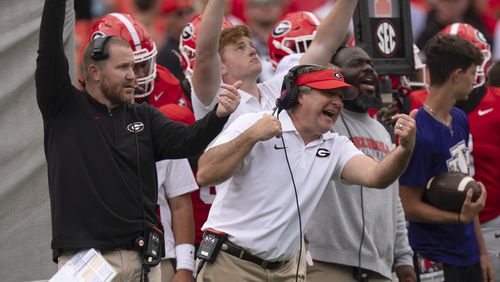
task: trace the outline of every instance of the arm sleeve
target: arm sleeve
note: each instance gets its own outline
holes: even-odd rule
[[[164,187],[165,198],[168,199],[176,197],[193,191],[198,189],[198,186],[192,172],[187,159],[179,159],[177,160],[165,160],[159,163],[163,162],[166,164],[160,167],[158,162],[157,164],[157,168],[161,168],[163,170],[157,172],[163,174],[162,181],[159,185]]]
[[[67,58],[64,53],[63,40],[63,31],[64,27],[66,0],[46,0],[43,11],[40,29],[39,45],[35,76],[37,101],[40,109],[44,117],[55,115],[60,109],[66,97],[71,93],[72,89]]]
[[[341,153],[338,159],[338,163],[336,167],[333,172],[331,179],[335,181],[340,181],[343,183],[348,183],[341,179],[342,172],[345,166],[350,159],[357,155],[364,154],[360,150],[356,148],[354,144],[345,136],[340,136],[338,141],[336,141],[338,145],[341,149]]]
[[[264,112],[257,113],[248,113],[240,116],[233,121],[210,145],[209,148],[215,147],[231,141],[254,124],[256,121],[264,116]]]
[[[413,252],[409,244],[408,240],[406,224],[405,216],[401,201],[398,195],[396,198],[396,232],[394,250],[394,266],[407,265],[413,266]]]
[[[197,121],[192,126],[186,126],[183,124],[172,121],[166,117],[157,109],[150,106],[145,105],[150,112],[156,160],[157,161],[169,158],[176,159],[194,156],[202,152],[206,147],[222,130],[228,118],[219,118],[215,113],[216,109],[210,112],[203,118]]]
[[[193,110],[195,117],[196,120],[202,119],[205,116],[210,112],[210,110],[214,108],[217,103],[216,95],[215,94],[214,98],[210,104],[210,105],[206,106],[200,101],[196,94],[194,89],[192,87],[191,92],[191,98]],[[224,89],[219,89],[218,93],[219,92],[220,92]]]

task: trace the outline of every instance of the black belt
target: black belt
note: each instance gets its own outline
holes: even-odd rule
[[[236,246],[230,242],[226,242],[221,245],[221,250],[231,255],[239,258],[256,264],[265,269],[269,269],[271,270],[279,268],[289,262],[287,261],[270,261],[264,260],[258,257],[253,255],[241,248]]]

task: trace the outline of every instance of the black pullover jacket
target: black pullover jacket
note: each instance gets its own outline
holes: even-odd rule
[[[145,228],[158,223],[155,208],[157,197],[157,183],[155,162],[163,159],[184,158],[200,153],[222,129],[227,119],[218,118],[213,111],[190,127],[171,121],[153,107],[145,104],[123,104],[110,111],[87,93],[79,91],[72,86],[68,72],[68,63],[64,53],[62,37],[65,17],[66,0],[46,0],[42,17],[36,73],[36,89],[37,101],[44,121],[44,148],[47,162],[52,224],[52,248],[57,258],[57,250],[94,248],[102,250],[119,249],[132,249],[135,240]]]

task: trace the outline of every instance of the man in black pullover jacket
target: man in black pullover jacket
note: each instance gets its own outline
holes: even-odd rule
[[[84,52],[83,67],[86,89],[83,93],[72,86],[68,72],[68,64],[64,53],[62,37],[65,15],[66,0],[46,0],[42,17],[36,73],[36,92],[38,104],[43,117],[44,127],[44,145],[48,168],[49,190],[51,202],[52,228],[52,246],[55,261],[59,258],[59,267],[76,251],[91,248],[99,249],[119,273],[118,280],[138,280],[141,274],[141,250],[137,250],[137,238],[158,224],[155,209],[157,198],[157,184],[155,162],[163,159],[174,158],[184,158],[200,153],[222,129],[229,115],[240,102],[236,90],[223,92],[216,110],[189,127],[171,121],[153,107],[145,104],[130,104],[138,83],[132,69],[134,60],[133,54],[128,43],[116,37],[91,41]],[[107,254],[120,257],[131,256],[137,269],[130,275]],[[155,281],[153,273],[160,274],[154,266],[149,279]],[[98,45],[104,42],[102,49]]]

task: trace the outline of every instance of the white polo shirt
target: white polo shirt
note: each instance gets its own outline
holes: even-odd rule
[[[175,258],[175,242],[172,228],[172,224],[170,208],[167,200],[193,191],[198,189],[197,183],[194,177],[190,166],[187,159],[178,159],[176,160],[164,160],[156,163],[158,180],[158,204],[160,208],[160,213],[161,221],[164,227],[165,249],[166,258]]]
[[[211,209],[207,220],[202,229],[210,228],[227,233],[230,241],[248,250],[253,254],[267,260],[291,260],[297,255],[300,242],[298,217],[293,186],[286,160],[281,139],[272,138],[268,141],[258,142],[237,169],[231,178],[217,187],[217,195]],[[303,228],[305,227],[317,205],[330,178],[339,179],[344,166],[353,156],[361,153],[346,137],[342,137],[335,133],[328,132],[305,146],[286,111],[282,111],[279,117],[281,123],[288,156],[297,188]],[[212,147],[228,142],[244,131],[262,117],[264,112],[242,115],[228,127],[215,141]]]
[[[239,90],[240,96],[240,103],[236,110],[231,114],[225,126],[226,129],[237,117],[247,113],[253,113],[265,111],[270,111],[276,106],[276,100],[281,94],[281,90],[284,76],[286,75],[288,70],[277,74],[270,79],[262,83],[258,83],[257,86],[260,92],[260,101],[252,95],[242,90]],[[214,107],[217,102],[215,97],[209,106],[204,106],[198,98],[193,89],[191,94],[193,110],[197,120],[202,118]],[[219,88],[219,92],[223,91]]]

